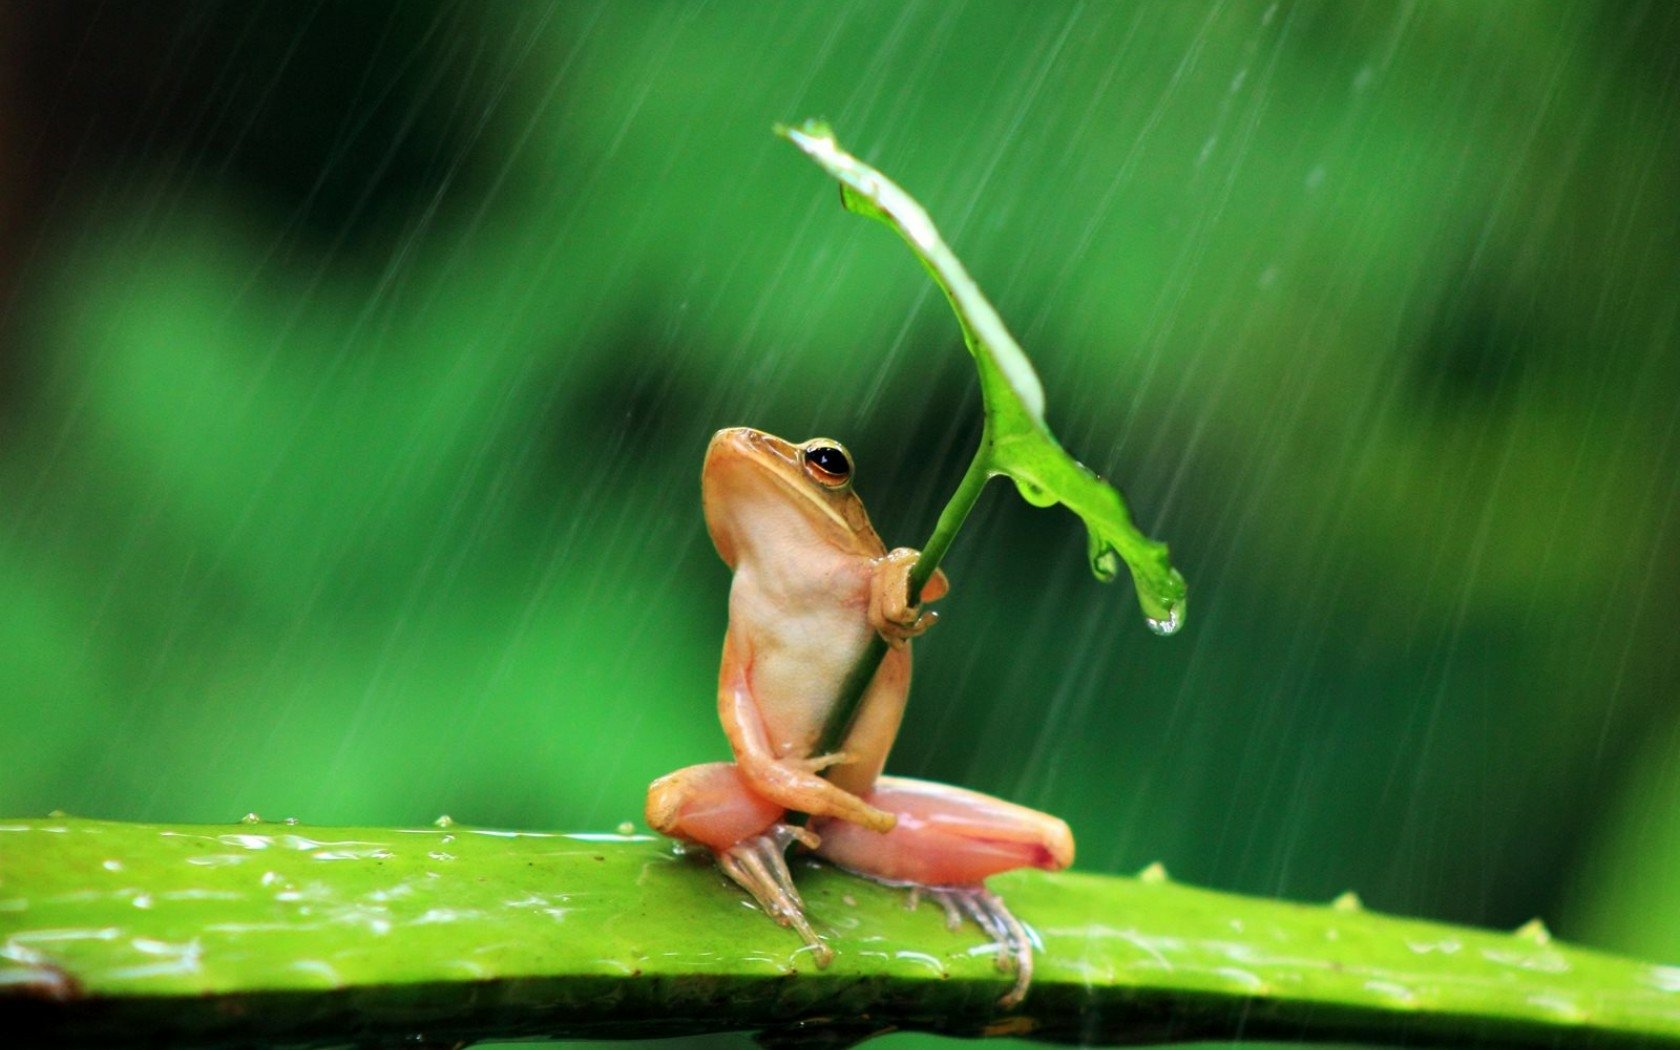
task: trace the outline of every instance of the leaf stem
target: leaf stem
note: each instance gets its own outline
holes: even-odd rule
[[[935,571],[958,531],[975,505],[982,490],[995,472],[992,465],[990,427],[982,432],[980,444],[957,488],[941,512],[932,535],[924,546],[909,575],[909,601],[911,605],[918,604],[923,590]]]
[[[977,501],[987,481],[993,476],[990,433],[988,427],[982,434],[980,444],[956,489],[940,513],[933,532],[911,569],[908,584],[910,605],[917,605],[925,587]],[[863,696],[887,652],[887,642],[878,633],[845,678],[825,726],[819,753],[832,753],[842,747],[858,714]]]

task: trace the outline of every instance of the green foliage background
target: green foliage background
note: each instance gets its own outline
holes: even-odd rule
[[[700,522],[696,470],[709,431],[733,423],[845,440],[860,463],[859,487],[889,543],[919,543],[967,458],[979,424],[973,373],[945,304],[892,236],[841,212],[831,183],[768,128],[816,114],[923,201],[1039,366],[1063,443],[1124,486],[1145,529],[1167,540],[1192,586],[1189,626],[1169,641],[1144,630],[1130,595],[1090,583],[1078,523],[992,491],[952,553],[944,621],[926,641],[896,770],[993,791],[1067,817],[1090,870],[1130,870],[1156,859],[1198,884],[1314,900],[1352,886],[1379,909],[1508,926],[1541,911],[1565,937],[1680,961],[1679,559],[1680,15],[1665,5],[1441,3],[641,5],[16,5],[0,12],[0,761],[0,811],[182,821],[297,816],[310,822],[412,823],[446,812],[469,824],[601,829],[638,817],[646,781],[679,765],[724,756],[711,699],[727,582]]]

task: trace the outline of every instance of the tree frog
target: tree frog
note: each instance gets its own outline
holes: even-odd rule
[[[933,624],[937,614],[908,604],[908,575],[919,553],[906,547],[887,551],[852,486],[854,464],[843,445],[822,437],[798,444],[743,426],[719,431],[709,443],[702,472],[703,507],[710,536],[733,574],[718,690],[719,716],[736,761],[688,766],[653,782],[645,813],[654,830],[710,849],[724,872],[752,895],[771,918],[798,931],[822,967],[833,954],[810,925],[783,856],[794,840],[844,869],[887,883],[920,888],[944,907],[953,927],[966,915],[998,943],[998,967],[1017,975],[1003,1005],[1019,1003],[1032,979],[1032,943],[1025,929],[982,883],[988,876],[1024,866],[1061,869],[1073,861],[1074,841],[1063,820],[982,794],[938,783],[880,775],[901,721],[910,681],[910,640]],[[877,633],[889,643],[887,654],[867,689],[849,734],[838,753],[815,753],[846,675]],[[933,575],[921,598],[934,601],[949,589],[943,573]],[[805,828],[784,820],[789,811],[811,815]]]

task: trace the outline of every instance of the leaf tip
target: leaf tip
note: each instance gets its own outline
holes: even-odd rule
[[[1170,636],[1177,633],[1183,626],[1187,615],[1187,583],[1177,569],[1166,563],[1166,548],[1161,545],[1159,553],[1159,573],[1147,571],[1143,566],[1132,564],[1134,588],[1148,628],[1158,636]],[[1099,579],[1107,579],[1098,572]]]

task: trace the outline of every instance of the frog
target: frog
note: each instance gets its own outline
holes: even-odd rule
[[[709,535],[732,575],[718,687],[718,714],[735,761],[687,766],[652,782],[644,811],[650,827],[689,846],[710,851],[721,871],[748,893],[768,916],[799,934],[818,968],[829,965],[834,951],[813,928],[785,858],[794,842],[844,870],[937,900],[954,930],[966,918],[995,941],[997,968],[1016,977],[1000,1003],[1011,1007],[1024,999],[1033,973],[1033,937],[984,882],[992,875],[1024,867],[1058,871],[1074,861],[1074,840],[1067,824],[1054,816],[961,787],[882,773],[904,715],[911,677],[911,641],[933,626],[939,614],[923,607],[948,593],[949,579],[936,570],[913,603],[909,579],[919,551],[885,547],[854,488],[854,460],[842,444],[824,436],[794,443],[747,426],[719,430],[708,443],[701,474],[702,502]],[[888,645],[838,749],[823,753],[822,738],[849,672],[878,635]]]

